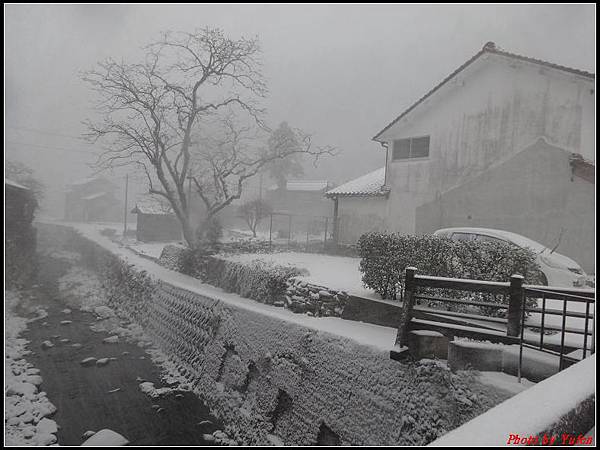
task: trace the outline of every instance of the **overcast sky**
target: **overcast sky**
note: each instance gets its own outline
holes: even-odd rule
[[[264,54],[264,72],[268,80],[270,93],[265,103],[270,123],[274,125],[284,120],[313,134],[316,142],[335,146],[342,151],[334,162],[323,163],[315,173],[307,172],[307,178],[327,178],[341,182],[383,165],[384,154],[371,137],[407,107],[479,50],[489,40],[505,50],[595,72],[595,5],[468,6],[338,5],[209,5],[195,6],[7,5],[5,9],[5,132],[7,156],[30,162],[53,192],[62,189],[64,183],[86,175],[85,162],[89,160],[90,149],[74,138],[84,131],[80,121],[91,116],[89,91],[79,78],[80,71],[109,56],[128,59],[136,57],[141,46],[157,37],[161,30],[189,31],[206,26],[219,26],[233,37],[258,35]]]

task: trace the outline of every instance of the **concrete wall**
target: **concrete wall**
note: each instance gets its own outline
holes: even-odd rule
[[[581,77],[527,63],[507,59],[503,56],[490,54],[482,57],[383,134],[381,138],[388,143],[387,185],[391,190],[384,215],[390,228],[405,233],[413,233],[415,229],[415,209],[422,204],[432,201],[440,194],[478,175],[493,165],[507,160],[543,137],[553,146],[581,154],[587,159],[595,161],[595,137],[594,81]],[[398,139],[430,135],[430,158],[414,160],[392,161],[393,140]]]
[[[387,202],[385,197],[338,197],[339,237],[339,243],[344,244],[354,244],[362,234],[371,231],[383,231],[389,228],[386,218],[386,214]]]
[[[572,177],[568,153],[541,140],[505,162],[497,165],[469,181],[443,194],[436,199],[416,208],[416,219],[415,232],[420,233],[430,233],[440,228],[462,226],[496,228],[514,232],[530,238],[552,248],[556,244],[562,228],[564,232],[558,252],[566,255],[579,262],[588,273],[595,273],[595,185],[576,176]]]
[[[286,444],[423,445],[509,397],[510,393],[492,390],[467,373],[453,374],[436,363],[395,362],[389,359],[389,352],[323,331],[306,327],[254,309],[240,306],[183,289],[140,273],[97,244],[66,228],[41,224],[42,244],[80,252],[85,264],[99,275],[108,288],[109,304],[140,325],[151,338],[175,364],[217,416],[224,419],[229,433],[244,444],[263,444],[275,436]]]

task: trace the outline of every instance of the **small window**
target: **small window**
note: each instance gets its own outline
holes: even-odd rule
[[[425,158],[429,156],[429,152],[430,136],[425,136],[423,137],[409,138],[405,139],[395,140],[393,144],[393,161],[417,158]]]
[[[410,139],[403,139],[394,141],[393,152],[393,160],[406,159],[410,158]]]

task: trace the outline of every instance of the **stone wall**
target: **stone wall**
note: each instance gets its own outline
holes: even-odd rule
[[[248,308],[180,288],[155,279],[122,261],[103,247],[67,229],[43,225],[40,239],[58,245],[62,241],[67,249],[81,254],[84,264],[98,274],[105,284],[109,305],[139,324],[176,364],[180,372],[193,386],[196,393],[205,399],[211,410],[227,424],[226,431],[243,444],[280,443],[302,445],[320,444],[387,445],[424,445],[509,397],[480,384],[470,372],[455,374],[435,362],[397,362],[390,360],[388,352],[328,333],[294,323]]]

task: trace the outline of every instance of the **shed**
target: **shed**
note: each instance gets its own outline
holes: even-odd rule
[[[181,239],[181,225],[169,204],[161,199],[151,195],[144,195],[137,200],[135,206],[131,212],[137,215],[137,227],[136,236],[138,241],[145,242],[158,242],[175,241]]]

